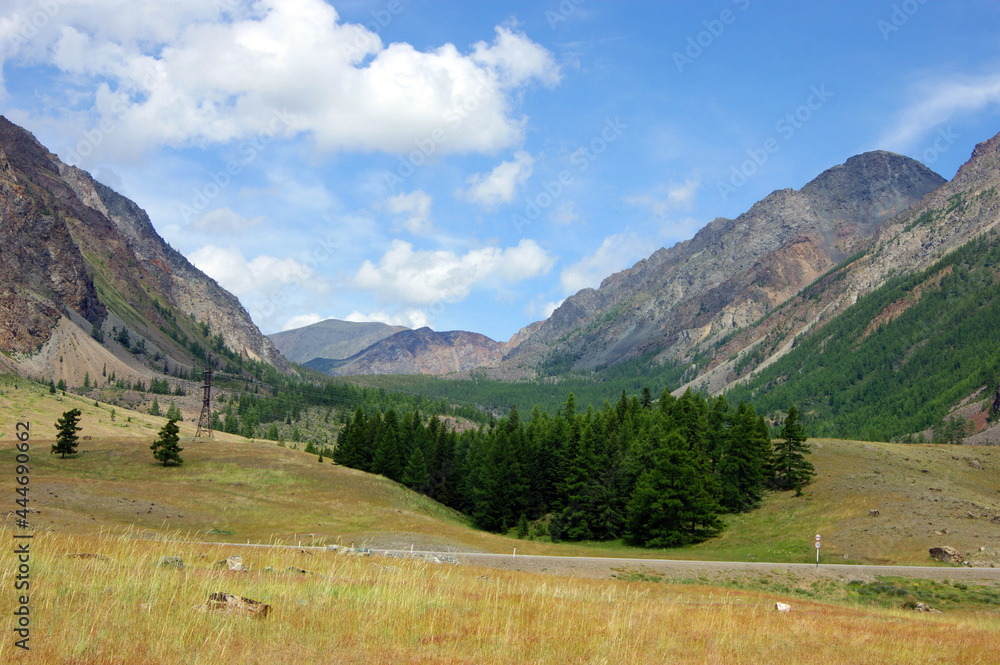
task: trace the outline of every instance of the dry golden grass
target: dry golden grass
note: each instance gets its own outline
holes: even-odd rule
[[[41,533],[32,542],[31,663],[571,663],[990,663],[1000,658],[1000,616],[953,614],[939,615],[827,605],[794,600],[791,614],[774,612],[776,596],[708,588],[610,580],[586,580],[378,557],[358,557],[332,553],[306,554],[296,549],[260,549],[153,542],[118,536],[75,536]],[[224,591],[272,604],[268,618],[254,621],[196,610],[214,591]],[[213,565],[231,553],[241,553],[251,572],[233,573]],[[8,636],[0,644],[0,662],[29,662]],[[184,570],[156,565],[161,556],[183,556]],[[0,595],[0,610],[9,618],[13,601],[10,591]],[[0,589],[13,590],[12,570],[4,566]],[[68,553],[102,554],[110,560],[69,558]],[[0,529],[0,541],[11,542],[12,532]],[[286,571],[289,566],[305,569],[309,574]]]

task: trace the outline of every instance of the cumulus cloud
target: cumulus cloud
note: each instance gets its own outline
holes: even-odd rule
[[[392,196],[381,204],[381,207],[396,215],[401,216],[401,225],[412,234],[417,235],[429,232],[431,228],[429,219],[432,197],[421,189],[409,193]]]
[[[551,53],[514,28],[497,26],[492,42],[479,41],[466,54],[450,43],[423,52],[406,43],[384,44],[378,34],[359,24],[343,23],[333,6],[322,0],[262,0],[229,4],[199,0],[113,2],[85,0],[62,4],[29,39],[13,39],[38,9],[36,2],[13,0],[0,15],[0,59],[54,67],[73,77],[80,89],[92,89],[96,114],[81,112],[102,135],[90,148],[125,155],[164,145],[177,147],[243,141],[247,150],[272,137],[309,133],[322,151],[355,150],[406,153],[422,138],[444,135],[437,152],[495,151],[521,141],[524,119],[513,114],[520,91],[534,83],[553,87],[560,79],[559,69]]]
[[[496,167],[488,174],[474,174],[467,179],[468,188],[462,193],[465,199],[491,209],[501,203],[509,203],[514,199],[517,187],[524,184],[531,175],[533,171],[534,158],[526,151],[518,151],[514,156],[514,161],[504,161]]]
[[[530,278],[548,273],[556,260],[533,240],[524,239],[516,246],[503,249],[490,247],[471,250],[461,256],[450,251],[414,250],[412,244],[396,239],[377,264],[367,259],[354,276],[353,283],[357,288],[374,292],[379,301],[416,305],[427,305],[438,302],[458,302],[466,298],[475,286],[488,286],[513,285]]]
[[[625,198],[626,203],[639,207],[648,208],[653,215],[661,219],[665,218],[669,211],[681,208],[688,209],[692,206],[700,184],[700,178],[690,176],[681,183],[661,183],[648,192]]]
[[[378,310],[365,314],[355,310],[345,317],[344,320],[354,322],[378,322],[390,325],[399,325],[414,329],[425,327],[433,327],[426,313],[419,309],[410,308],[390,313]]]
[[[945,79],[936,79],[924,82],[915,91],[914,100],[900,113],[880,140],[879,147],[885,149],[903,151],[913,148],[924,135],[957,114],[978,111],[988,107],[1000,105],[1000,72],[982,76],[951,76]]]
[[[560,273],[560,283],[566,293],[571,294],[585,288],[596,288],[608,276],[629,267],[638,259],[647,257],[658,248],[658,243],[649,238],[640,237],[632,233],[625,233],[608,236],[594,253],[567,267]]]
[[[188,229],[205,233],[230,234],[238,234],[248,229],[259,225],[266,217],[260,216],[250,219],[243,216],[228,208],[219,208],[205,212],[187,225]]]
[[[235,245],[225,248],[212,245],[206,245],[191,253],[188,258],[196,267],[214,279],[224,288],[239,297],[254,292],[265,292],[285,286],[296,284],[315,292],[321,292],[326,287],[326,282],[315,274],[307,265],[290,258],[281,259],[266,255],[259,255],[249,261]]]
[[[308,326],[324,320],[330,317],[324,317],[314,313],[295,315],[289,319],[281,326],[280,330],[283,331],[292,330]]]

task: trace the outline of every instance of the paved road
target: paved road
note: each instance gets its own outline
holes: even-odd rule
[[[588,577],[606,578],[623,571],[639,571],[680,578],[705,576],[712,577],[759,571],[783,571],[804,576],[817,576],[838,578],[872,580],[877,576],[892,576],[931,579],[975,579],[1000,581],[1000,568],[979,568],[963,566],[877,566],[873,565],[815,564],[697,561],[588,557],[574,557],[456,553],[414,553],[419,554],[453,557],[463,563],[485,567]],[[387,550],[378,553],[392,553]]]
[[[678,560],[500,554],[371,549],[370,553],[394,556],[409,556],[451,558],[461,563],[489,568],[595,578],[606,578],[629,571],[637,571],[682,579],[706,577],[710,579],[764,571],[781,571],[804,577],[823,577],[870,581],[879,576],[942,579],[980,580],[1000,582],[1000,568],[990,568],[959,566],[898,566],[864,565],[788,563],[698,561]],[[236,547],[276,547],[317,551],[327,551],[325,547],[259,544],[214,543]]]

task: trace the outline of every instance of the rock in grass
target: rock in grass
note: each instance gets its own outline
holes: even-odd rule
[[[216,566],[220,568],[224,567],[233,572],[248,572],[248,568],[243,562],[242,557],[238,555],[231,555],[225,559],[217,562]]]
[[[239,615],[251,619],[263,619],[269,614],[271,606],[262,602],[222,592],[213,592],[209,597],[204,607],[208,611]]]
[[[930,548],[929,552],[930,556],[940,561],[950,563],[962,563],[964,559],[958,550],[948,546]]]
[[[184,567],[182,557],[178,556],[161,556],[158,562],[158,566],[163,567],[174,567],[178,569],[183,569]]]

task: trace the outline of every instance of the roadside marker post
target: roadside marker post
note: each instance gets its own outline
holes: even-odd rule
[[[819,556],[821,545],[821,538],[820,534],[816,534],[815,538],[816,560],[816,565],[818,568],[819,562]]]

